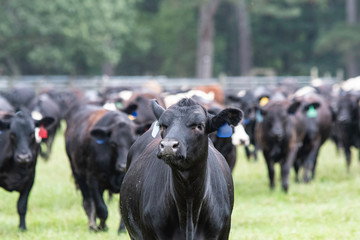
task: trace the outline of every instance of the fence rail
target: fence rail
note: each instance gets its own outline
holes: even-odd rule
[[[310,85],[312,77],[308,76],[271,76],[257,77],[248,76],[234,77],[224,76],[217,78],[206,79],[188,78],[168,78],[164,76],[123,76],[103,77],[99,76],[89,77],[52,76],[30,76],[12,77],[2,76],[0,79],[0,90],[5,90],[16,86],[23,85],[35,88],[37,91],[49,87],[53,87],[59,89],[64,89],[74,87],[86,90],[99,90],[108,87],[131,86],[140,86],[150,82],[156,82],[165,89],[170,89],[189,88],[195,86],[212,84],[217,83],[222,85],[225,90],[236,90],[234,91],[253,89],[259,86],[275,86],[284,81],[291,81],[295,82],[300,86]],[[323,80],[329,83],[336,83],[340,81],[333,78],[327,78]]]

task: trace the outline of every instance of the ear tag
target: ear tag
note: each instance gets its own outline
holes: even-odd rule
[[[317,111],[312,104],[307,111],[307,117],[312,118],[316,118],[317,116]]]
[[[104,144],[105,140],[106,139],[96,139],[96,143],[99,144]]]
[[[135,119],[138,115],[136,111],[133,111],[131,115],[135,117]]]
[[[221,138],[227,138],[232,136],[233,132],[233,130],[228,123],[223,124],[220,128],[219,128],[217,132],[217,136]]]
[[[263,123],[263,117],[260,112],[260,110],[257,110],[256,113],[256,121],[261,123],[262,121]]]
[[[160,129],[160,127],[158,122],[157,120],[154,124],[154,126],[151,134],[154,139],[157,135]]]
[[[244,118],[244,124],[246,125],[250,124],[250,119],[246,118],[245,120]]]
[[[43,118],[42,114],[38,111],[33,111],[32,110],[31,115],[34,120],[41,120]]]
[[[41,125],[39,132],[39,137],[46,139],[48,137],[48,133],[46,129],[45,129],[43,125]]]
[[[40,144],[38,143],[40,143],[42,139],[39,135],[40,129],[41,128],[37,127],[35,129],[35,137],[36,143]]]
[[[260,107],[261,106],[265,106],[269,101],[269,98],[267,97],[262,97],[260,101],[259,102]]]
[[[117,108],[121,109],[122,107],[123,109],[123,106],[121,102],[116,102],[116,104],[115,104]]]

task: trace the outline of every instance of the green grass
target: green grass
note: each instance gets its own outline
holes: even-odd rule
[[[232,218],[231,239],[360,239],[360,182],[359,163],[354,160],[349,174],[346,173],[344,156],[335,152],[334,145],[328,141],[322,149],[318,160],[317,175],[315,181],[307,185],[294,183],[293,171],[291,175],[289,194],[284,194],[281,190],[279,175],[279,166],[276,167],[277,185],[274,191],[269,191],[266,167],[261,155],[259,162],[248,162],[242,149],[238,149],[239,158],[233,175],[235,186],[235,203]],[[119,212],[118,208],[119,196],[115,195],[112,201],[108,204],[109,212],[108,224],[109,228],[108,232],[93,233],[88,231],[87,218],[82,208],[80,192],[75,189],[68,161],[64,149],[64,138],[60,133],[55,142],[52,157],[48,162],[38,158],[37,172],[34,186],[29,199],[28,211],[26,219],[28,230],[24,232],[18,232],[18,216],[16,208],[17,192],[10,193],[0,188],[0,239],[62,239],[129,239],[126,234],[117,235],[117,230],[119,223]]]

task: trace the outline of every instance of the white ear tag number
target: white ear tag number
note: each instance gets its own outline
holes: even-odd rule
[[[160,129],[158,121],[157,120],[154,124],[154,126],[151,134],[154,139],[157,135]]]

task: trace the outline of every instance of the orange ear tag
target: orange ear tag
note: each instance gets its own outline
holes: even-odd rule
[[[260,107],[261,106],[265,106],[269,101],[269,98],[267,97],[262,97],[260,101],[259,102]]]
[[[45,129],[43,125],[41,125],[39,132],[39,137],[46,139],[48,135],[48,133],[46,129]]]

